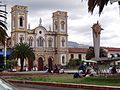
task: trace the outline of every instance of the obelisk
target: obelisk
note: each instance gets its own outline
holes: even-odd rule
[[[100,38],[101,30],[103,30],[101,27],[101,26],[97,20],[97,23],[92,26],[93,38],[94,48],[95,58],[94,59],[98,61],[100,58],[99,59],[100,53]]]

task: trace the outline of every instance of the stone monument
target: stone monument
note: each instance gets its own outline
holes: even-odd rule
[[[101,30],[103,30],[101,27],[101,26],[97,20],[97,23],[93,24],[92,28],[93,36],[94,49],[95,57],[94,59],[97,60],[101,59],[99,58],[100,54],[99,56],[100,52],[100,38]]]

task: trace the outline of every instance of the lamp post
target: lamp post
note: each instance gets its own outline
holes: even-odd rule
[[[7,41],[7,37],[5,37],[5,41],[4,48],[4,68],[6,71],[6,47]]]

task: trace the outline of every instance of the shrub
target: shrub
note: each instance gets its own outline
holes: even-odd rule
[[[68,65],[67,63],[67,67],[68,67],[71,68],[69,67],[75,68],[73,67],[80,66],[78,65],[82,62],[81,61],[80,59],[70,59]]]

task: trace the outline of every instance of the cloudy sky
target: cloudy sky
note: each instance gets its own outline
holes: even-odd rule
[[[97,22],[97,20],[100,22],[101,26],[104,30],[101,33],[101,46],[112,47],[120,47],[120,16],[119,7],[117,3],[112,4],[112,5],[110,4],[104,8],[104,9],[100,17],[99,16],[98,12],[98,8],[96,8],[92,16],[87,10],[87,4],[86,0],[84,2],[80,2],[83,0],[0,0],[3,3],[7,4],[8,18],[8,26],[9,30],[8,33],[10,37],[10,10],[12,6],[17,5],[23,5],[28,6],[28,24],[32,25],[30,27],[31,29],[36,27],[39,23],[39,18],[42,18],[42,25],[46,27],[46,29],[49,29],[49,26],[52,25],[52,13],[58,10],[67,11],[68,13],[68,35],[69,33],[68,40],[70,41],[74,41],[81,44],[89,45],[93,45],[92,32],[91,28],[93,24]]]

